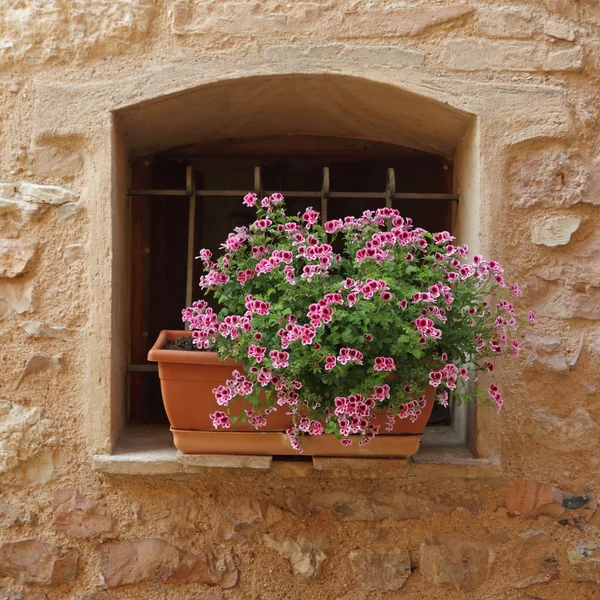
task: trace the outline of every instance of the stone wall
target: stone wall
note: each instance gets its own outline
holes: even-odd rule
[[[584,599],[600,597],[600,518],[596,510],[600,480],[598,443],[600,372],[600,151],[600,3],[596,0],[451,1],[422,2],[187,0],[4,0],[0,22],[0,600],[116,599],[231,600],[406,598]],[[384,136],[455,156],[461,237],[503,263],[524,289],[523,306],[534,306],[540,323],[526,340],[523,363],[500,368],[506,403],[501,416],[479,410],[473,430],[475,458],[464,451],[424,452],[410,465],[338,463],[320,469],[310,463],[277,462],[265,470],[181,466],[167,449],[126,458],[111,457],[123,428],[125,236],[123,193],[127,154],[182,140],[188,130],[200,135],[205,127],[271,127],[269,119],[231,122],[214,111],[221,83],[252,76],[286,96],[274,77],[301,76],[318,88],[319,76],[329,77],[311,123],[322,130],[337,115],[339,85],[358,103],[354,118],[336,122],[339,132]],[[208,106],[215,115],[187,124],[184,107]]]

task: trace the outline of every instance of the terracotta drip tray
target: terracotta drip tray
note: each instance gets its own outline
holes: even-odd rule
[[[227,432],[171,429],[176,447],[182,454],[194,455],[198,454],[231,455],[275,455],[302,456],[292,449],[286,434],[278,432]],[[328,435],[305,437],[303,443],[303,456],[324,456],[408,458],[418,451],[422,435],[418,434],[390,435],[381,434],[364,447],[359,445],[360,436],[353,436],[353,445],[346,447],[341,445],[340,441],[333,436]]]

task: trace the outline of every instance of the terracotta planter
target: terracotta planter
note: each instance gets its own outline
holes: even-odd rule
[[[182,452],[188,454],[284,455],[297,455],[290,445],[284,431],[291,426],[291,419],[282,411],[269,415],[268,426],[257,431],[250,425],[239,420],[232,431],[214,430],[209,414],[220,409],[213,396],[212,389],[230,379],[233,369],[243,370],[241,365],[233,361],[220,361],[215,352],[196,352],[164,349],[166,342],[184,336],[191,336],[191,332],[166,330],[161,332],[156,342],[148,354],[148,360],[157,362],[164,405],[171,425],[175,446]],[[332,435],[306,436],[303,441],[304,454],[322,456],[405,457],[411,456],[418,451],[422,433],[430,416],[436,391],[431,387],[426,390],[427,406],[413,424],[409,419],[397,420],[393,432],[379,434],[367,446],[358,446],[359,435],[351,446],[345,447]],[[232,408],[232,414],[240,414],[243,409],[252,408],[250,404],[236,403]],[[385,426],[385,415],[376,421]]]

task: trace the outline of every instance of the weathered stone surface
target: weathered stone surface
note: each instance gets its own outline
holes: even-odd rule
[[[154,4],[152,0],[133,0],[125,2],[115,2],[111,0],[96,0],[90,3],[85,0],[74,0],[67,5],[57,0],[50,0],[46,2],[22,4],[11,0],[0,15],[0,66],[7,66],[16,63],[35,65],[47,62],[89,56],[99,52],[103,55],[115,54],[134,41],[149,28],[154,14]]]
[[[112,588],[149,581],[155,581],[169,583],[200,583],[233,587],[237,582],[237,569],[229,556],[216,559],[212,553],[203,551],[197,554],[187,552],[158,539],[133,539],[120,542],[109,543],[99,546],[101,578],[105,587]]]
[[[317,60],[345,60],[352,63],[358,61],[364,64],[392,64],[398,67],[414,68],[423,66],[425,62],[425,53],[399,45],[389,46],[371,46],[340,44],[310,46],[308,49],[292,45],[281,45],[267,47],[264,52],[265,58],[275,60],[295,60],[301,57]]]
[[[52,526],[54,530],[63,532],[72,537],[88,539],[106,539],[116,537],[117,533],[116,529],[117,521],[109,512],[105,504],[87,497],[73,489],[61,489],[54,491],[52,498],[53,521]]]
[[[0,546],[0,576],[12,577],[23,583],[28,583],[44,585],[59,585],[76,578],[77,574],[78,550],[74,548],[58,547],[32,539],[13,542],[9,542]]]
[[[600,541],[596,540],[592,540],[587,542],[581,541],[576,542],[575,549],[569,550],[568,555],[568,559],[570,564],[572,580],[578,582],[587,582],[600,583]]]
[[[36,321],[27,321],[21,324],[21,326],[30,337],[53,338],[69,341],[73,339],[76,333],[76,331],[63,326],[54,326]]]
[[[0,590],[0,600],[47,600],[47,595],[44,593],[33,593],[21,592],[6,590]]]
[[[540,219],[534,222],[532,226],[532,241],[536,244],[554,247],[567,244],[570,240],[572,235],[576,232],[581,223],[581,218],[574,216],[564,216],[562,217],[548,217]]]
[[[482,8],[477,11],[476,25],[479,32],[485,36],[493,38],[531,38],[537,31],[538,25],[533,15],[530,11],[503,7],[504,8]]]
[[[554,415],[546,408],[536,410],[531,416],[530,429],[532,437],[546,448],[560,452],[583,452],[594,450],[598,442],[598,426],[586,409],[582,407],[577,407],[563,419]]]
[[[240,497],[235,499],[223,515],[217,527],[217,533],[225,540],[233,539],[244,536],[250,536],[258,531],[269,527],[283,518],[282,511],[278,508],[264,500],[260,500],[244,497]]]
[[[30,510],[23,508],[17,507],[5,502],[0,502],[0,527],[5,528],[11,528],[16,526],[33,524],[37,522],[37,514]]]
[[[593,354],[597,357],[600,357],[600,339],[598,339],[591,344],[590,349]]]
[[[319,577],[322,564],[327,558],[327,555],[317,545],[302,539],[297,539],[287,538],[280,540],[266,535],[265,540],[266,545],[280,554],[289,560],[293,574],[300,579],[316,579]]]
[[[451,535],[444,534],[433,538],[421,544],[420,559],[419,565],[421,572],[427,581],[435,585],[449,585],[458,590],[471,591],[487,580],[491,574],[492,565],[495,559],[495,553],[492,547],[486,544],[462,540]]]
[[[579,46],[564,49],[533,42],[499,41],[464,39],[446,41],[443,57],[445,65],[450,69],[461,71],[480,71],[484,70],[499,71],[519,71],[523,72],[546,71],[580,71],[583,67],[583,49]]]
[[[93,592],[80,597],[78,600],[115,600],[115,596],[110,593],[106,591],[101,591],[97,592]]]
[[[19,240],[3,239],[0,238],[0,278],[14,278],[27,272],[30,266],[30,262],[36,251],[36,244],[23,242]]]
[[[410,557],[406,549],[393,547],[394,548],[381,548],[377,549],[369,548],[360,549],[351,551],[349,555],[350,565],[355,579],[360,582],[366,591],[374,591],[378,590],[389,591],[397,591],[402,587],[411,573]]]
[[[0,402],[0,473],[6,472],[33,458],[46,447],[56,442],[53,433],[52,421],[42,418],[42,410],[38,407],[27,407],[7,402]]]
[[[575,30],[572,24],[567,21],[553,18],[548,18],[544,20],[543,27],[544,34],[552,38],[560,40],[573,41],[575,40]]]
[[[560,578],[559,562],[552,539],[548,535],[543,533],[533,532],[525,538],[511,568],[515,587],[522,588],[551,581]]]
[[[18,385],[20,386],[26,376],[47,371],[55,371],[60,372],[63,368],[63,362],[62,357],[58,356],[57,357],[40,355],[32,355],[28,360],[24,369]]]
[[[338,493],[334,492],[315,496],[311,498],[310,509],[312,513],[317,513],[322,510],[332,510],[335,517],[338,521],[365,521],[376,522],[388,519],[400,521],[425,517],[435,513],[450,514],[460,506],[475,515],[481,508],[476,500],[469,498],[444,498],[440,500],[432,500],[416,498],[403,494],[387,495]]]
[[[16,185],[16,197],[28,202],[55,205],[61,205],[67,202],[72,202],[77,200],[78,196],[65,188],[59,186],[34,184],[27,182],[22,182]]]
[[[31,310],[33,306],[33,291],[34,283],[32,279],[28,277],[17,277],[19,278],[8,280],[0,280],[0,299],[10,306],[17,314],[22,314]]]
[[[80,205],[77,203],[71,202],[67,202],[57,207],[55,214],[57,221],[63,221],[68,220],[75,216],[80,209]]]
[[[322,15],[327,6],[317,2],[304,1],[283,5],[272,0],[266,0],[257,4],[221,2],[208,5],[202,0],[176,0],[172,14],[172,28],[174,33],[180,35],[215,34],[226,34],[231,36],[270,34],[279,31],[285,31],[288,35],[292,31],[302,31],[315,30],[322,22]]]
[[[577,495],[568,494],[555,487],[543,483],[521,479],[515,479],[511,485],[503,504],[506,508],[509,516],[522,516],[526,518],[536,518],[540,516],[544,516],[552,518],[564,525],[580,526],[589,522],[594,515],[597,507],[597,502],[594,492],[584,491]]]
[[[63,262],[69,266],[77,262],[82,260],[84,256],[83,250],[83,246],[80,244],[73,244],[65,247],[63,254]]]
[[[590,179],[590,172],[586,161],[578,150],[555,142],[529,144],[522,148],[508,165],[507,177],[510,187],[510,196],[513,204],[522,207],[530,207],[536,205],[567,207],[582,202],[600,202],[600,198],[587,195]]]
[[[344,13],[342,22],[337,31],[338,35],[349,38],[359,38],[389,36],[412,36],[417,35],[434,26],[451,22],[472,13],[474,9],[471,5],[464,3],[458,3],[453,5],[441,6],[411,6],[407,5],[387,10],[355,8]]]
[[[37,174],[58,177],[71,177],[77,175],[83,167],[83,156],[80,151],[66,152],[62,151],[54,147],[35,147],[32,152],[33,171]]]
[[[543,373],[549,372],[556,373],[560,373],[568,371],[569,365],[566,358],[560,351],[561,344],[558,338],[551,336],[540,337],[529,332],[525,337],[523,345],[530,353],[526,363],[531,365],[536,372]]]
[[[165,503],[169,515],[160,521],[160,528],[163,533],[177,537],[185,537],[196,533],[196,525],[199,515],[198,506],[193,502],[185,498],[172,497],[167,499]]]

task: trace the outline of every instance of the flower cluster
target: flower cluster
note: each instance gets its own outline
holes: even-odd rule
[[[470,261],[467,245],[457,245],[450,232],[428,233],[390,207],[319,224],[319,213],[310,207],[295,216],[286,215],[283,197],[277,193],[259,200],[256,194],[247,194],[242,203],[257,210],[257,219],[248,227],[236,227],[221,247],[222,255],[215,261],[210,250],[201,250],[199,256],[206,273],[199,282],[205,293],[214,295],[214,304],[202,299],[182,311],[198,349],[215,349],[221,358],[232,358],[244,364],[244,373],[235,370],[232,379],[212,390],[221,409],[210,414],[215,427],[229,428],[240,418],[257,428],[265,426],[272,411],[286,411],[293,424],[287,432],[291,445],[301,451],[303,435],[336,434],[346,446],[357,436],[366,445],[382,428],[390,432],[398,419],[415,420],[426,405],[426,387],[434,387],[440,404],[448,405],[450,393],[462,401],[475,398],[500,410],[504,398],[494,382],[485,393],[475,389],[479,370],[489,377],[494,374],[494,359],[500,355],[519,356],[517,311],[511,299],[522,294],[518,284],[507,285],[501,265],[475,254]],[[244,398],[253,406],[239,417],[229,415],[230,404]],[[536,316],[530,311],[528,321],[535,324]]]

